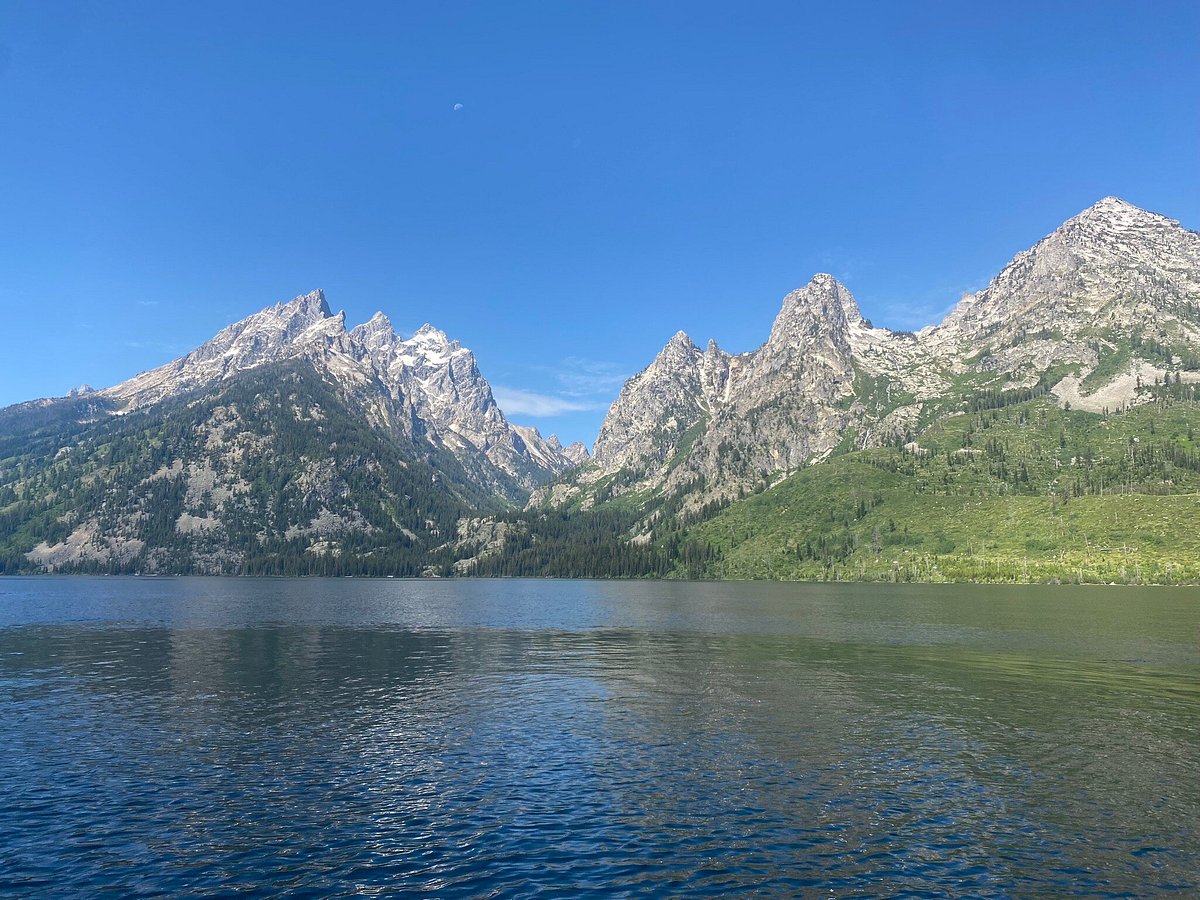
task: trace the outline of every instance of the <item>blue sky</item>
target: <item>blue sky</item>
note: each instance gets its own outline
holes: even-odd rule
[[[761,344],[784,294],[823,270],[845,280],[875,323],[910,329],[937,320],[964,291],[980,288],[1009,258],[1097,199],[1111,193],[1200,229],[1200,5],[1193,3],[416,3],[82,3],[6,0],[0,20],[0,404],[64,392],[78,382],[108,385],[185,352],[237,318],[319,286],[353,324],[381,308],[406,332],[429,320],[473,349],[512,419],[590,443],[624,376],[643,368],[677,329],[740,352]]]

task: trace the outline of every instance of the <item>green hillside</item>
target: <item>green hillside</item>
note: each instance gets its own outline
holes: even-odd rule
[[[676,575],[696,577],[820,579],[1136,582],[1200,582],[1200,446],[1200,409],[1188,385],[1153,388],[1156,399],[1127,411],[1103,415],[1062,410],[1050,398],[1006,404],[1003,396],[975,404],[981,409],[949,418],[893,447],[850,452],[796,473],[773,488],[735,504],[683,534],[684,557],[676,565]]]

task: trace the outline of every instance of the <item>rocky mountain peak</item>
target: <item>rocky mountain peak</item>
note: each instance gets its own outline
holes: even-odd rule
[[[564,456],[576,465],[580,464],[588,459],[590,455],[587,447],[582,441],[577,441],[563,448],[562,452]]]
[[[849,328],[865,323],[856,301],[848,289],[829,273],[818,273],[805,286],[790,293],[785,297],[765,347],[777,349],[783,348],[800,349],[825,340],[844,345]]]
[[[449,339],[445,332],[426,322],[413,335],[412,340],[419,340],[423,343],[427,343],[431,344],[436,343],[449,343]]]
[[[380,331],[394,334],[394,329],[391,321],[389,317],[381,311],[377,311],[367,322],[357,327],[372,331]]]
[[[223,329],[207,342],[180,358],[104,391],[106,395],[134,407],[147,405],[214,382],[231,375],[287,356],[297,344],[297,339],[313,328],[344,334],[344,317],[333,317],[322,291],[316,290],[257,312]]]
[[[1067,221],[1028,250],[1018,254],[982,291],[965,297],[940,326],[927,330],[934,344],[975,345],[975,350],[1015,346],[1027,332],[1059,333],[1073,339],[1097,328],[1144,330],[1149,326],[1166,327],[1163,315],[1172,316],[1193,300],[1200,286],[1195,274],[1200,264],[1200,234],[1183,229],[1177,221],[1141,209],[1115,197],[1106,197]],[[1060,347],[1055,352],[1066,361],[1080,354]],[[1016,367],[1017,357],[1005,357],[1003,364]]]
[[[1102,199],[1067,221],[1033,248],[1032,252],[1046,252],[1061,249],[1076,254],[1084,261],[1109,261],[1113,255],[1123,257],[1130,253],[1141,255],[1164,241],[1170,243],[1182,234],[1189,234],[1177,222],[1164,216],[1141,209],[1119,198],[1110,196]]]
[[[293,321],[305,321],[309,323],[325,318],[330,317],[332,313],[325,297],[323,290],[319,289],[300,295],[289,301],[281,302],[248,318],[262,317]]]
[[[667,346],[676,346],[691,349],[695,349],[695,344],[687,333],[682,330],[678,330],[669,341]]]
[[[433,365],[437,366],[444,365],[457,352],[462,350],[459,343],[450,339],[444,332],[429,324],[425,324],[408,339],[399,343],[400,357],[404,364],[411,366]],[[471,351],[462,351],[469,354]]]
[[[1027,252],[1036,252],[1048,246],[1053,247],[1065,246],[1075,251],[1086,251],[1089,246],[1102,247],[1112,252],[1123,252],[1129,249],[1154,245],[1162,241],[1172,242],[1181,236],[1194,234],[1181,227],[1179,222],[1162,215],[1142,209],[1117,197],[1110,196],[1103,198],[1069,219]]]
[[[680,330],[666,343],[653,362],[650,368],[673,368],[681,366],[694,366],[696,357],[701,353],[692,340],[684,331]]]
[[[627,382],[612,405],[595,443],[593,455],[603,465],[618,466],[628,461],[654,455],[661,462],[665,443],[675,439],[702,414],[699,362],[701,354],[688,335],[680,330],[671,338],[648,367]]]
[[[602,425],[591,465],[580,470],[577,493],[618,475],[622,491],[685,491],[700,483],[701,500],[778,477],[822,459],[853,440],[854,446],[874,446],[913,428],[939,404],[953,409],[974,379],[997,390],[1032,387],[1062,366],[1075,370],[1052,388],[1054,395],[1080,409],[1083,390],[1093,409],[1132,401],[1136,366],[1179,365],[1200,347],[1200,235],[1116,197],[1105,197],[1011,260],[983,290],[965,296],[944,322],[911,335],[871,326],[849,290],[829,273],[820,273],[784,298],[767,342],[751,352],[729,357],[714,342],[701,354],[682,333],[673,338],[648,368],[627,382]],[[1127,357],[1126,370],[1099,388],[1080,386],[1093,374]],[[559,498],[574,496],[565,486]]]
[[[406,441],[421,440],[453,453],[479,481],[504,493],[531,486],[545,474],[562,471],[573,463],[560,446],[551,446],[533,430],[526,435],[514,429],[499,409],[472,353],[428,323],[406,341],[400,340],[387,316],[380,312],[348,333],[343,312],[333,314],[320,290],[268,307],[228,327],[191,353],[102,392],[128,409],[150,405],[222,382],[258,367],[300,359],[314,366],[351,406],[376,427],[388,429]]]
[[[1130,212],[1149,214],[1134,205],[1114,195],[1110,195],[1100,199],[1085,211],[1108,215],[1115,214],[1122,214]]]
[[[222,330],[211,340],[188,356],[201,357],[211,352],[228,355],[232,349],[236,357],[246,353],[245,363],[268,357],[311,327],[333,317],[323,292],[316,290],[253,314]]]
[[[351,338],[371,355],[383,349],[391,348],[397,341],[397,336],[390,320],[383,312],[376,312],[372,318],[366,322],[354,327],[350,332]]]
[[[1116,196],[1108,196],[1101,199],[1067,221],[1064,226],[1082,223],[1098,225],[1119,225],[1164,218],[1140,208]]]

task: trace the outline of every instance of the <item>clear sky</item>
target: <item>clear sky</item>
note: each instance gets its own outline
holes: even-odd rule
[[[1200,229],[1200,3],[971,3],[545,2],[225,3],[4,1],[0,19],[0,405],[123,379],[185,352],[237,318],[320,286],[353,325],[382,308],[404,332],[430,321],[473,349],[512,419],[590,443],[623,378],[644,367],[677,329],[737,352],[763,342],[784,293],[824,270],[845,280],[875,323],[910,329],[937,320],[963,291],[980,288],[1009,258],[1097,199],[1111,193]]]

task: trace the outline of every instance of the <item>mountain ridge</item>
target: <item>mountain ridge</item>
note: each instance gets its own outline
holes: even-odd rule
[[[851,290],[825,272],[784,296],[761,346],[736,355],[677,331],[647,366],[624,384],[597,436],[593,452],[507,421],[470,351],[429,323],[403,339],[381,311],[351,329],[318,290],[251,314],[178,359],[110,387],[0,409],[0,571],[221,572],[296,574],[686,575],[789,573],[803,577],[1020,577],[1127,578],[1200,578],[1200,558],[1160,553],[1165,533],[1136,518],[1124,532],[1105,516],[1137,507],[1115,497],[1156,496],[1155,515],[1192,506],[1168,499],[1200,492],[1200,405],[1200,235],[1115,198],[1104,198],[1011,259],[983,289],[964,297],[940,322],[913,333],[876,327],[864,317]],[[1118,541],[1123,533],[1151,542],[1118,565],[1085,565],[1090,546]],[[959,551],[948,523],[961,503],[969,503],[978,533]],[[1020,508],[1023,543],[993,525],[1001,510]],[[1072,557],[1052,560],[1056,527]],[[1014,560],[1021,551],[1044,555],[1034,568]]]
[[[1013,389],[1033,387],[1054,367],[1064,368],[1052,387],[1061,400],[1089,406],[1134,402],[1139,380],[1165,377],[1175,358],[1171,347],[1200,348],[1200,236],[1167,217],[1142,210],[1116,197],[1105,197],[1070,219],[1005,265],[983,290],[963,297],[941,322],[911,334],[873,326],[864,318],[852,293],[830,273],[820,273],[785,297],[762,346],[724,361],[719,395],[700,387],[694,341],[683,332],[676,333],[649,366],[627,382],[604,420],[592,461],[565,481],[536,490],[531,504],[589,504],[588,495],[618,483],[617,493],[694,492],[696,506],[714,497],[729,498],[823,459],[850,440],[855,447],[878,445],[917,428],[945,398],[984,388]],[[1104,374],[1102,363],[1124,353],[1130,364],[1100,385],[1085,383]],[[1132,338],[1142,347],[1165,347],[1154,360],[1135,356],[1127,345]],[[1096,401],[1084,395],[1110,386]]]
[[[339,387],[346,398],[377,426],[394,431],[406,441],[428,440],[468,463],[491,487],[504,487],[507,482],[526,490],[548,474],[558,474],[576,463],[532,428],[514,429],[499,408],[471,352],[428,323],[407,339],[400,337],[383,311],[347,331],[344,311],[333,314],[322,291],[317,290],[264,309],[226,327],[196,349],[172,361],[97,392],[122,404],[123,412],[154,404],[219,382],[236,374],[265,365],[305,358]]]

